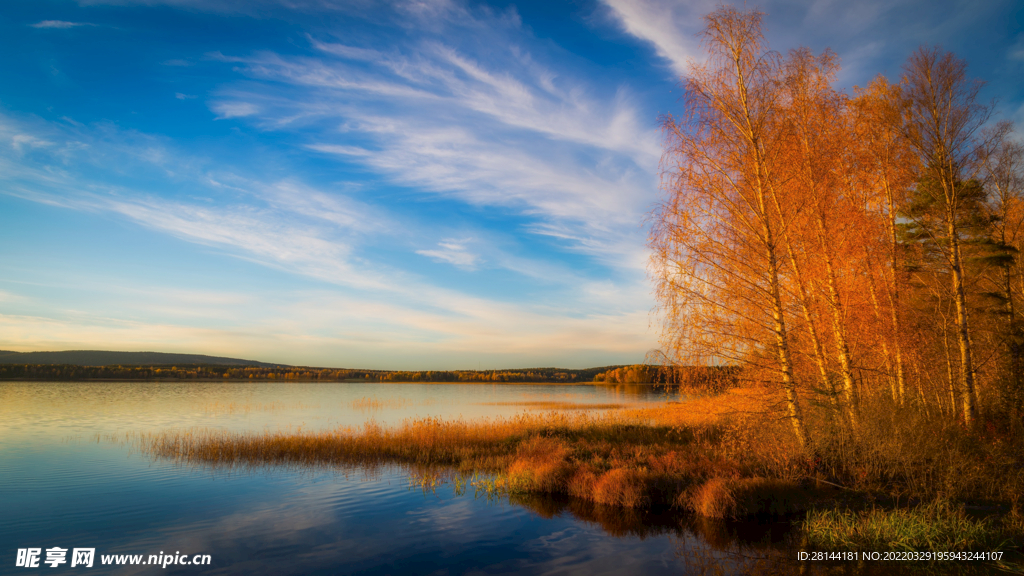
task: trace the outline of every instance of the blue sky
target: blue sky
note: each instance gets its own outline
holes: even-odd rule
[[[689,58],[701,58],[695,34],[716,3],[643,0],[512,2],[313,0],[7,0],[0,10],[0,350],[108,349],[206,353],[301,365],[439,369],[545,366],[579,367],[640,362],[657,344],[657,320],[648,279],[645,216],[659,199],[660,114],[678,112],[679,80]],[[998,98],[999,118],[1024,122],[1024,6],[1018,2],[774,1],[762,3],[767,38],[775,50],[831,47],[842,58],[841,86],[862,85],[880,72],[895,80],[906,57],[920,44],[940,44],[968,61],[970,73],[987,81],[984,98]]]

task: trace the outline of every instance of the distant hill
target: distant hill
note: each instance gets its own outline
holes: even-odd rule
[[[73,350],[71,351],[18,352],[8,351],[0,351],[0,364],[26,364],[96,366],[122,365],[127,366],[146,366],[199,364],[204,365],[251,366],[267,367],[284,366],[250,360],[194,354],[183,354],[152,352],[132,352],[85,350]]]

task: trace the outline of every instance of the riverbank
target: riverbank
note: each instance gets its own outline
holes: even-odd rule
[[[644,510],[677,509],[707,518],[800,517],[810,545],[823,548],[944,550],[953,545],[992,550],[1018,547],[1024,532],[1019,499],[1022,486],[1020,445],[994,427],[970,432],[923,414],[886,419],[882,407],[866,406],[859,436],[820,435],[812,452],[800,451],[759,390],[737,388],[712,396],[654,408],[610,410],[600,413],[565,410],[472,421],[431,418],[412,420],[391,428],[374,424],[317,432],[269,432],[236,434],[206,430],[131,436],[150,455],[196,466],[257,468],[270,465],[313,467],[404,465],[425,486],[448,482],[495,494],[559,494],[605,506]]]

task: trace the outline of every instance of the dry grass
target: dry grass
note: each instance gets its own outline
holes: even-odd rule
[[[513,417],[471,421],[430,418],[411,420],[390,429],[370,422],[357,430],[347,428],[318,432],[274,432],[235,434],[207,429],[132,436],[132,440],[153,456],[174,459],[184,464],[220,467],[257,467],[267,465],[333,466],[369,466],[398,463],[417,470],[445,468],[449,478],[487,475],[475,483],[478,490],[497,493],[542,493],[567,495],[600,504],[625,508],[666,507],[680,504],[693,507],[683,495],[714,478],[730,478],[737,490],[746,485],[737,480],[762,473],[764,466],[748,457],[726,437],[724,426],[682,427],[651,423],[650,413],[641,418],[627,410],[602,414],[554,411],[542,414],[523,413]],[[735,508],[725,515],[737,515],[747,508],[752,512],[773,512],[777,510],[752,506]],[[426,479],[438,473],[423,473]]]
[[[772,408],[765,398],[772,396],[763,390],[755,388],[733,388],[717,395],[711,395],[689,399],[684,402],[669,402],[659,407],[638,409],[631,414],[636,417],[649,419],[663,425],[686,427],[697,427],[722,424],[727,422],[734,426],[742,426],[761,422],[766,414],[770,413]]]
[[[856,435],[833,428],[820,411],[808,410],[808,429],[813,431],[811,452],[801,453],[783,419],[765,399],[773,396],[755,388],[734,388],[720,394],[653,409],[627,410],[622,413],[658,425],[699,432],[706,430],[720,430],[716,446],[728,460],[742,464],[744,478],[759,477],[789,481],[810,478],[840,485],[852,492],[872,494],[880,498],[897,500],[946,498],[951,500],[1000,502],[1009,506],[1024,492],[1024,439],[997,421],[984,422],[971,431],[944,415],[907,406],[898,410],[884,399],[865,399],[860,405],[860,427]]]
[[[798,483],[790,480],[770,479],[757,477],[747,478],[728,478],[714,477],[690,492],[681,494],[679,503],[699,514],[708,518],[737,519],[757,515],[779,516],[806,510],[812,502],[807,496],[809,491]]]
[[[809,474],[825,478],[854,490],[874,493],[896,499],[973,501],[1011,503],[1024,492],[1024,439],[997,421],[983,421],[971,431],[942,415],[911,407],[895,410],[888,402],[877,400],[861,402],[861,427],[855,435],[839,431],[829,432],[826,423],[815,424],[818,431],[815,460],[809,464]]]
[[[797,448],[788,425],[756,389],[733,389],[718,395],[660,407],[597,411],[524,412],[513,417],[471,421],[423,418],[387,428],[371,423],[360,428],[325,431],[234,434],[217,431],[185,431],[133,437],[149,454],[191,465],[220,467],[280,465],[317,466],[373,466],[398,463],[419,474],[426,489],[446,480],[491,495],[548,494],[570,496],[593,505],[635,510],[677,507],[709,518],[739,518],[755,515],[783,515],[817,506],[835,506],[838,501],[861,507],[868,497],[879,502],[929,501],[939,496],[953,500],[1013,503],[1024,490],[1021,443],[988,425],[969,432],[939,416],[903,409],[898,419],[883,405],[861,404],[861,428],[857,436],[832,431],[809,410],[814,445],[810,453]]]

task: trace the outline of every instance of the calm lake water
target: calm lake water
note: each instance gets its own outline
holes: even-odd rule
[[[685,516],[622,512],[575,501],[546,498],[495,501],[469,493],[457,496],[449,485],[430,492],[411,487],[403,470],[311,470],[272,468],[243,472],[184,467],[134,452],[129,444],[110,440],[111,436],[197,427],[239,431],[317,429],[359,425],[371,419],[386,425],[421,416],[477,418],[516,414],[526,402],[639,403],[679,399],[668,392],[654,389],[548,385],[284,383],[12,383],[0,383],[0,573],[181,574],[614,574],[745,573],[752,569],[748,559],[781,548],[787,539],[788,524],[728,524],[700,522]],[[142,555],[141,562],[158,555],[210,555],[209,566],[103,565],[104,555]],[[41,548],[39,568],[16,567],[18,549]],[[94,567],[70,566],[74,548],[95,548]],[[46,549],[67,549],[66,563],[50,568]],[[844,566],[846,573],[858,573],[855,566]]]

